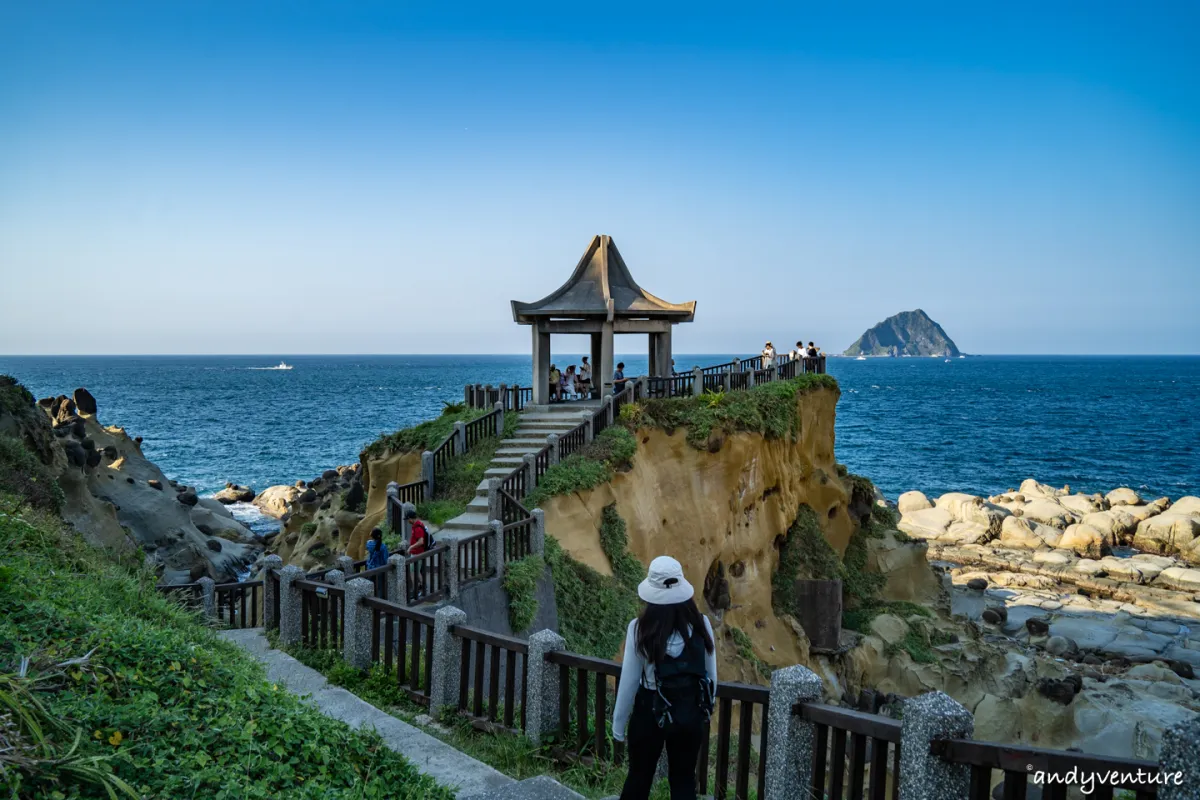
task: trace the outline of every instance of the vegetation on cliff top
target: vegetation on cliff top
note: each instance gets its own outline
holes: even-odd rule
[[[838,389],[836,379],[826,374],[807,373],[790,380],[763,384],[744,391],[709,393],[699,396],[644,400],[621,408],[621,421],[630,428],[657,427],[672,433],[679,428],[687,428],[687,443],[698,449],[718,450],[721,436],[739,432],[758,433],[769,439],[798,435],[800,431],[799,411],[795,401],[798,395],[823,388]]]
[[[593,488],[611,479],[616,471],[629,465],[637,449],[636,439],[627,429],[617,426],[605,429],[580,451],[552,466],[544,473],[535,489],[526,497],[525,504],[529,508],[535,507],[549,497],[582,491]]]
[[[442,442],[453,430],[456,422],[470,422],[490,412],[490,410],[466,408],[463,404],[446,404],[441,415],[408,428],[402,429],[389,434],[383,434],[376,440],[364,448],[363,455],[369,458],[378,458],[386,453],[419,452],[432,449]]]
[[[217,638],[196,613],[186,610],[154,589],[155,577],[136,557],[123,563],[89,546],[53,513],[35,509],[30,497],[0,492],[0,644],[0,722],[0,784],[11,797],[84,798],[115,797],[308,798],[452,798],[452,793],[419,774],[406,760],[386,748],[378,737],[329,719],[280,688],[266,682],[259,665],[235,647]]]

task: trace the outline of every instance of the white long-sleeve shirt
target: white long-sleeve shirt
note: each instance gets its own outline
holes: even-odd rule
[[[633,619],[628,626],[621,672],[613,715],[613,736],[616,741],[624,741],[628,723],[639,686],[643,685],[652,690],[657,688],[654,664],[647,661],[639,651],[637,645],[637,620]],[[678,657],[684,650],[685,642],[678,632],[673,632],[668,640],[666,650],[668,657]],[[715,646],[713,652],[706,652],[705,661],[706,672],[713,688],[714,698],[717,684]],[[711,625],[707,617],[702,616],[710,638],[714,640]]]

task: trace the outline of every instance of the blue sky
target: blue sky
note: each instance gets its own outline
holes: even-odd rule
[[[900,309],[924,308],[970,353],[1200,353],[1200,47],[1200,5],[1193,3],[889,3],[685,5],[604,4],[164,3],[0,4],[0,353],[274,353],[527,352],[528,330],[513,325],[507,301],[539,299],[564,281],[593,233],[612,234],[642,286],[671,301],[698,300],[697,322],[678,330],[676,352],[737,352],[803,336],[839,352],[869,326]]]

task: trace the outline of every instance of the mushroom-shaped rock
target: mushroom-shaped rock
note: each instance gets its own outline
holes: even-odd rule
[[[249,502],[253,500],[255,496],[255,492],[248,487],[234,484],[227,484],[226,488],[218,492],[214,495],[214,499],[225,505],[241,502]]]
[[[73,394],[73,401],[78,412],[85,415],[94,416],[97,412],[97,405],[94,396],[85,388],[80,387],[75,390]]]
[[[185,506],[195,506],[198,502],[198,497],[194,491],[189,490],[177,494],[176,499]]]
[[[1127,487],[1122,487],[1109,492],[1105,497],[1111,506],[1134,506],[1141,505],[1143,501],[1136,491]]]
[[[1058,548],[1072,550],[1080,555],[1098,559],[1110,548],[1112,541],[1101,531],[1090,525],[1081,523],[1070,525],[1062,535],[1058,543]]]
[[[902,515],[913,511],[917,511],[933,507],[933,505],[923,493],[918,491],[911,491],[903,493],[898,497],[897,508]]]
[[[157,490],[162,491],[163,487],[161,481],[154,479],[149,479],[147,482],[149,486]]]

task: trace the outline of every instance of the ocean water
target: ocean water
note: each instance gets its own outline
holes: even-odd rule
[[[890,498],[912,488],[935,494],[955,490],[989,495],[1016,486],[1026,477],[1091,493],[1127,484],[1155,497],[1200,493],[1200,357],[1071,357],[1039,356],[953,359],[829,359],[829,369],[843,388],[837,416],[837,456],[853,471],[870,477]],[[522,356],[282,356],[294,369],[288,371],[264,369],[281,361],[279,355],[187,357],[0,357],[0,372],[15,375],[38,397],[69,393],[82,385],[97,397],[100,420],[144,437],[144,450],[168,475],[208,493],[220,489],[229,480],[255,488],[313,478],[329,467],[355,462],[362,447],[378,436],[439,414],[443,402],[461,399],[464,383],[529,383],[530,359]],[[676,355],[678,367],[726,362],[732,355]],[[627,356],[627,374],[645,371],[645,357]],[[577,356],[554,354],[560,366],[579,361]]]

